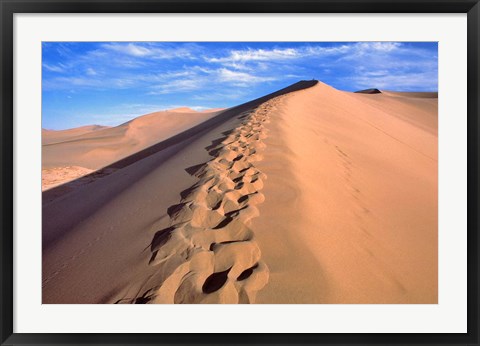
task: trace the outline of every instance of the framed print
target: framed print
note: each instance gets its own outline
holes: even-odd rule
[[[177,1],[79,1],[33,1],[2,1],[1,87],[2,93],[1,216],[2,270],[1,343],[6,345],[31,344],[423,344],[478,345],[478,189],[479,1],[314,1],[301,3],[290,1]]]

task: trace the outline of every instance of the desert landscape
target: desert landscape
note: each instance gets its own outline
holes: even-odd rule
[[[64,131],[45,131],[43,138],[43,248],[43,303],[437,303],[437,98],[435,93],[343,92],[317,81],[302,81],[272,95],[229,109],[210,112],[197,112],[183,109],[149,114],[114,128],[92,126]]]
[[[42,42],[42,231],[42,304],[438,304],[438,44],[434,42]]]

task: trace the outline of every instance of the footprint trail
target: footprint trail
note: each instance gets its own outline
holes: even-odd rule
[[[156,267],[156,272],[160,277],[161,286],[149,290],[140,297],[141,303],[254,303],[257,292],[267,284],[270,272],[261,259],[261,251],[256,242],[254,234],[250,227],[251,220],[260,214],[255,206],[264,201],[264,197],[261,192],[266,176],[256,168],[255,163],[262,160],[262,151],[265,146],[262,140],[268,135],[264,126],[269,120],[269,112],[281,100],[282,95],[264,103],[254,110],[242,113],[242,125],[227,133],[226,137],[215,141],[207,149],[213,158],[204,164],[190,168],[188,172],[198,178],[198,182],[181,193],[181,202],[169,208],[170,226],[156,233],[150,247],[152,254],[149,265]],[[139,302],[139,297],[130,302]]]

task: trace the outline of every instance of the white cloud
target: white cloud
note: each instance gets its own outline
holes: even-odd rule
[[[208,90],[218,88],[219,85],[246,87],[258,83],[267,82],[276,80],[276,78],[269,76],[259,76],[245,72],[233,71],[226,68],[210,69],[198,66],[194,66],[184,71],[173,71],[165,74],[161,74],[154,76],[145,77],[147,80],[152,78],[159,83],[152,86],[153,91],[149,92],[150,95],[165,94],[179,92],[186,92],[198,90]]]
[[[220,63],[229,62],[261,61],[281,60],[294,58],[298,57],[298,50],[291,48],[284,49],[276,49],[268,50],[260,49],[234,50],[230,51],[230,55],[220,58],[207,58],[206,60],[209,62],[216,62]]]
[[[250,48],[243,50],[231,50],[225,57],[206,57],[205,60],[211,63],[220,63],[235,68],[238,66],[241,68],[246,68],[245,63],[252,62],[264,62],[283,61],[299,59],[308,57],[334,55],[344,54],[352,50],[354,46],[345,44],[340,46],[315,46],[307,45],[294,48],[255,49]]]
[[[104,43],[103,48],[124,54],[139,57],[147,56],[152,54],[152,51],[144,47],[131,43],[126,44],[118,43],[112,43],[110,44],[105,44]]]
[[[303,52],[302,57],[309,56],[324,56],[344,54],[350,52],[352,49],[352,45],[342,44],[344,45],[338,46],[308,46],[302,49]]]
[[[102,45],[102,48],[108,51],[112,51],[118,53],[138,58],[165,59],[182,58],[195,59],[191,51],[191,47],[186,46],[176,48],[162,47],[156,44],[152,44],[120,43],[109,43]]]
[[[179,92],[183,92],[192,91],[200,89],[204,85],[204,81],[200,79],[177,79],[179,80],[174,80],[153,86],[154,91],[149,92],[148,94],[153,95],[165,94]]]
[[[272,81],[276,79],[273,77],[266,77],[256,76],[248,73],[229,70],[225,68],[219,68],[217,72],[219,80],[223,82],[233,82],[233,84],[239,84],[243,85],[246,84],[251,84],[263,82]]]
[[[355,48],[358,50],[373,52],[390,52],[399,48],[403,45],[402,44],[398,42],[360,42],[356,44]]]
[[[42,87],[46,90],[70,90],[70,92],[75,91],[72,87],[76,88],[87,89],[91,89],[104,90],[112,88],[119,89],[123,89],[131,87],[136,85],[136,81],[134,79],[124,78],[108,78],[104,79],[92,77],[82,76],[74,77],[60,77],[48,79],[43,82]]]
[[[52,72],[61,73],[65,72],[66,66],[62,64],[52,65],[50,65],[46,63],[45,63],[41,66],[47,70]]]
[[[355,60],[359,61],[363,58],[365,59],[369,58],[379,62],[384,62],[386,58],[401,52],[406,51],[399,42],[359,42],[349,46],[349,50],[344,52],[338,57],[339,61],[344,60]]]
[[[363,73],[363,76],[368,77],[375,77],[384,76],[389,74],[389,71],[387,70],[379,70],[375,71],[367,71]]]
[[[78,77],[61,77],[49,81],[46,86],[49,87],[51,83],[52,86],[59,85],[63,84],[65,87],[70,86],[94,87],[101,86],[101,81],[94,79],[90,78]]]
[[[205,60],[210,63],[218,63],[236,69],[252,69],[246,65],[250,62],[260,63],[261,62],[279,62],[291,60],[298,60],[304,58],[320,58],[330,56],[337,56],[341,58],[357,57],[366,54],[390,53],[402,47],[402,44],[398,42],[360,42],[356,43],[346,43],[341,45],[327,46],[319,46],[305,45],[292,48],[258,49],[232,50],[228,52],[226,56],[220,57],[205,57]]]
[[[87,68],[86,70],[86,74],[90,76],[94,76],[98,74],[93,68]]]

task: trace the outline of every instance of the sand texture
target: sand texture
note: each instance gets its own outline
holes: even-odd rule
[[[64,131],[44,131],[43,147],[45,187],[52,187],[43,193],[43,303],[333,303],[437,303],[437,222],[438,168],[437,99],[435,93],[402,93],[378,90],[353,93],[340,91],[320,82],[303,81],[269,95],[233,108],[211,112],[192,112],[188,109],[154,113],[113,128],[87,127]],[[63,175],[69,183],[58,186],[57,175]]]

